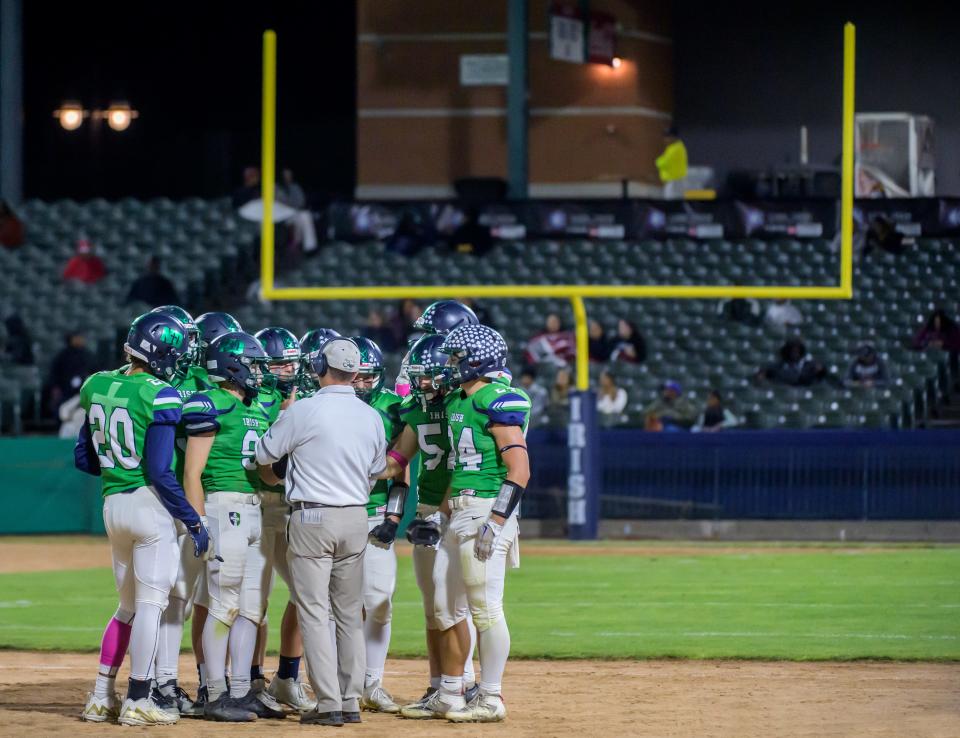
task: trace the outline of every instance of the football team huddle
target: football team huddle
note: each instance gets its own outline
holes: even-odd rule
[[[328,340],[341,334],[329,328],[312,329],[300,338],[282,327],[268,327],[250,335],[227,313],[211,312],[194,319],[180,306],[163,306],[134,320],[125,343],[126,365],[90,376],[80,391],[86,420],[76,444],[75,466],[102,479],[105,521],[120,604],[104,631],[95,686],[82,711],[84,721],[166,726],[186,717],[235,722],[308,715],[317,706],[300,677],[303,648],[294,593],[280,622],[280,655],[274,679],[266,680],[267,605],[277,574],[291,587],[287,556],[288,505],[283,490],[284,463],[259,468],[255,456],[256,443],[291,403],[307,400],[320,389],[316,365]],[[420,336],[408,347],[394,390],[387,388],[383,353],[374,341],[359,335],[351,338],[361,352],[354,392],[381,415],[388,444],[385,478],[373,481],[367,506],[369,538],[363,561],[363,609],[366,664],[361,709],[415,719],[438,718],[456,722],[498,722],[507,716],[500,687],[511,641],[502,606],[506,568],[519,566],[518,507],[530,474],[525,439],[531,401],[523,390],[511,386],[505,340],[461,303],[445,299],[429,306],[415,326]],[[417,512],[406,528],[425,619],[430,684],[420,699],[403,705],[393,699],[384,680],[398,562],[393,546],[410,497]],[[188,618],[199,678],[197,697],[193,700],[178,683],[180,645]],[[115,694],[115,677],[129,649],[130,677],[125,700]],[[409,492],[410,462],[418,456],[415,499]],[[360,722],[359,713],[343,713],[343,722]],[[330,620],[330,637],[336,645],[336,627]]]

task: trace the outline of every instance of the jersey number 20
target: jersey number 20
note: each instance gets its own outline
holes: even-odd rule
[[[117,407],[111,408],[108,419],[106,409],[101,404],[91,404],[88,414],[91,430],[92,441],[95,446],[101,468],[106,469],[115,468],[117,462],[123,468],[129,470],[137,468],[140,464],[141,458],[136,452],[133,420],[125,407]]]

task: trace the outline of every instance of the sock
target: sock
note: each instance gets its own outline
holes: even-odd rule
[[[500,695],[502,678],[510,648],[510,633],[505,619],[501,617],[486,630],[478,634],[478,648],[480,656],[481,671],[480,690],[485,694]]]
[[[160,621],[159,640],[156,663],[156,680],[161,683],[178,678],[178,666],[183,630],[185,608],[187,603],[182,599],[171,597],[167,607],[164,611]]]
[[[302,657],[289,657],[280,655],[277,677],[281,679],[297,679],[299,675],[300,661]]]
[[[131,677],[128,681],[127,699],[134,700],[145,699],[150,695],[151,679],[141,680],[135,679]]]
[[[459,695],[462,694],[463,680],[461,675],[457,675],[455,676],[443,674],[440,678],[440,689],[446,693]]]
[[[202,636],[202,643],[205,661],[206,679],[207,687],[211,690],[214,683],[225,683],[226,664],[230,627],[210,615],[204,625]],[[211,700],[215,699],[212,691],[210,691]]]
[[[476,675],[474,670],[473,659],[477,641],[477,631],[471,616],[466,619],[468,631],[470,636],[470,644],[468,654],[464,666],[464,680],[465,688],[476,683]]]
[[[227,684],[225,678],[214,680],[212,679],[207,682],[209,701],[211,702],[215,701],[227,691]]]
[[[117,672],[127,652],[132,630],[131,622],[135,614],[118,609],[107,625],[102,636],[98,675],[97,675],[94,693],[98,698],[106,698],[115,691],[115,681]]]
[[[203,687],[207,685],[207,674],[205,664],[197,664],[197,668],[199,684],[200,687]]]
[[[136,615],[132,624],[130,640],[130,679],[135,680],[150,680],[153,676],[158,645],[160,621],[163,609],[157,604],[145,602],[139,602],[136,606]]]
[[[430,676],[430,688],[435,690],[439,690],[441,685],[441,677],[437,676],[437,677]]]
[[[258,679],[265,679],[263,671],[261,665],[252,665],[250,671],[250,676],[251,682]]]
[[[382,624],[368,617],[363,626],[366,650],[366,661],[365,686],[382,679],[384,667],[389,647],[391,632],[391,623]]]
[[[244,616],[239,616],[230,628],[229,643],[229,652],[231,665],[230,686],[230,696],[235,698],[244,697],[250,692],[251,670],[252,662],[256,644],[258,625]]]

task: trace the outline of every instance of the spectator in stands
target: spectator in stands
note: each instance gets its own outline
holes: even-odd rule
[[[740,425],[740,420],[730,409],[724,406],[721,394],[716,390],[711,390],[707,398],[706,406],[692,429],[696,432],[716,432]]]
[[[844,384],[849,387],[873,387],[886,385],[888,379],[885,365],[873,345],[868,342],[858,347],[856,355],[850,365],[844,378]]]
[[[948,316],[944,310],[938,308],[930,316],[923,327],[917,332],[912,342],[912,349],[921,350],[933,349],[954,352],[960,351],[960,328],[954,320]]]
[[[492,248],[492,239],[489,227],[479,223],[479,213],[474,209],[470,209],[466,212],[464,222],[454,230],[449,240],[450,250],[460,253],[468,253],[478,256],[482,256]]]
[[[317,250],[318,244],[315,227],[312,214],[307,206],[307,199],[303,189],[295,180],[294,175],[291,169],[287,168],[282,171],[282,182],[277,191],[277,200],[291,207],[296,212],[290,220],[290,248],[309,254]]]
[[[79,393],[59,404],[58,415],[61,423],[58,432],[58,437],[62,439],[76,439],[80,431],[86,420],[86,412],[80,404],[80,396]]]
[[[572,381],[571,372],[565,368],[561,368],[557,372],[549,393],[551,406],[567,408],[569,405],[569,394],[572,388]]]
[[[17,313],[12,313],[4,322],[6,333],[4,352],[8,361],[13,364],[20,366],[33,366],[35,362],[31,337],[26,324],[22,317]]]
[[[527,393],[531,401],[531,425],[535,427],[544,424],[547,418],[546,414],[549,404],[549,393],[543,386],[536,382],[536,376],[535,371],[531,368],[525,368],[522,372],[520,378],[520,385]]]
[[[102,260],[94,252],[93,244],[85,238],[81,238],[76,243],[76,251],[74,256],[70,259],[65,267],[63,274],[64,281],[77,281],[87,284],[94,284],[100,281],[106,274],[106,268]]]
[[[665,199],[683,199],[685,191],[688,171],[688,157],[686,147],[680,138],[676,125],[672,125],[664,131],[664,151],[655,161],[659,176],[664,188],[663,195]]]
[[[767,326],[782,334],[788,333],[791,329],[802,325],[803,321],[803,317],[799,310],[789,300],[783,299],[779,299],[769,306],[766,312],[764,320]]]
[[[239,209],[248,202],[261,198],[260,171],[257,167],[250,166],[243,169],[243,186],[236,190],[232,196],[232,204],[235,209]]]
[[[807,386],[823,380],[827,374],[826,369],[809,355],[803,342],[795,338],[791,338],[784,343],[779,352],[779,361],[759,371],[756,376],[759,381],[772,381],[792,386]]]
[[[597,410],[602,424],[609,425],[622,423],[626,421],[625,411],[628,403],[628,396],[625,389],[618,386],[614,377],[610,371],[606,370],[599,375],[599,385],[597,397]]]
[[[423,223],[418,213],[409,209],[403,213],[394,231],[387,239],[385,243],[386,251],[408,257],[413,257],[432,241],[430,231]]]
[[[647,426],[654,426],[659,425],[661,430],[687,430],[693,425],[697,417],[697,412],[690,402],[682,397],[682,387],[678,382],[671,380],[664,383],[661,388],[661,396],[645,408],[644,413],[647,419]]]
[[[65,336],[65,347],[53,357],[47,383],[49,396],[49,407],[55,415],[61,403],[78,393],[83,382],[96,368],[96,357],[86,346],[86,337],[79,331],[72,331]]]
[[[759,325],[762,321],[762,309],[759,301],[751,298],[735,298],[718,301],[717,310],[717,315],[731,321],[738,322],[748,325]]]
[[[546,318],[544,331],[532,337],[527,344],[525,357],[528,365],[535,366],[543,364],[559,367],[565,367],[572,362],[575,356],[576,345],[574,336],[572,332],[564,329],[559,316],[552,312]]]
[[[146,273],[137,278],[131,286],[125,301],[127,303],[143,303],[152,308],[164,305],[175,305],[180,303],[179,296],[172,282],[161,273],[161,261],[158,256],[154,255],[149,257],[146,268]]]
[[[381,311],[374,309],[369,313],[363,335],[375,341],[384,352],[391,352],[396,351],[399,346],[394,332],[387,323],[386,319]]]
[[[612,349],[610,355],[610,361],[623,361],[633,363],[642,363],[646,358],[646,345],[643,337],[635,325],[631,322],[621,318],[617,324],[617,333],[612,342]]]
[[[589,347],[589,360],[595,362],[607,362],[610,358],[612,347],[601,323],[595,320],[590,320],[588,325]]]
[[[23,245],[25,236],[23,223],[16,215],[5,200],[0,199],[0,244],[9,249],[14,249]]]
[[[418,302],[411,299],[406,299],[399,302],[390,318],[389,327],[393,334],[394,346],[403,347],[423,334],[414,328],[414,324],[423,313],[423,309]]]
[[[882,215],[876,215],[870,222],[866,235],[862,252],[863,256],[867,256],[874,250],[884,251],[896,255],[905,252],[904,237],[896,228],[894,223]]]

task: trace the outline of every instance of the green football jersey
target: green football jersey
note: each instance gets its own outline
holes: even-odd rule
[[[183,422],[188,435],[193,435],[214,432],[215,438],[201,479],[205,494],[221,491],[254,493],[261,487],[255,457],[255,447],[258,440],[269,428],[270,418],[266,409],[256,400],[247,405],[225,389],[218,388],[202,393],[193,394],[183,406]]]
[[[403,399],[392,390],[383,389],[374,396],[371,406],[378,411],[384,424],[387,446],[389,447],[401,431],[403,426],[400,416],[400,409]],[[389,480],[378,480],[371,491],[367,507],[368,516],[373,516],[384,513],[388,497],[389,487]]]
[[[106,496],[148,485],[143,457],[147,428],[154,423],[176,425],[180,420],[182,404],[178,393],[169,384],[145,372],[129,375],[123,370],[99,372],[90,376],[83,384],[80,394],[80,403],[84,410],[101,471],[102,492]]]
[[[283,399],[279,391],[275,388],[271,390],[261,390],[256,400],[263,408],[268,418],[268,428],[276,421],[280,413]],[[284,485],[268,485],[258,478],[259,488],[260,491],[272,492],[282,494],[286,493]]]
[[[451,472],[448,466],[448,457],[450,449],[444,398],[438,398],[424,409],[420,399],[411,395],[405,398],[400,407],[400,418],[403,424],[409,426],[416,432],[420,457],[420,469],[417,481],[418,502],[427,505],[439,505],[442,501],[450,482]]]
[[[526,434],[531,406],[530,398],[523,389],[506,386],[498,382],[489,382],[469,397],[462,391],[452,393],[447,402],[448,433],[451,450],[449,463],[452,474],[450,485],[452,497],[467,494],[479,497],[497,497],[501,483],[506,479],[507,467],[488,428],[491,423],[520,426]]]
[[[181,400],[185,402],[194,394],[215,389],[215,385],[210,380],[206,369],[196,365],[191,365],[185,375],[181,378],[173,380],[172,384],[179,393]],[[185,460],[185,455],[187,436],[183,423],[181,421],[176,430],[174,457],[174,471],[177,479],[182,485]]]

